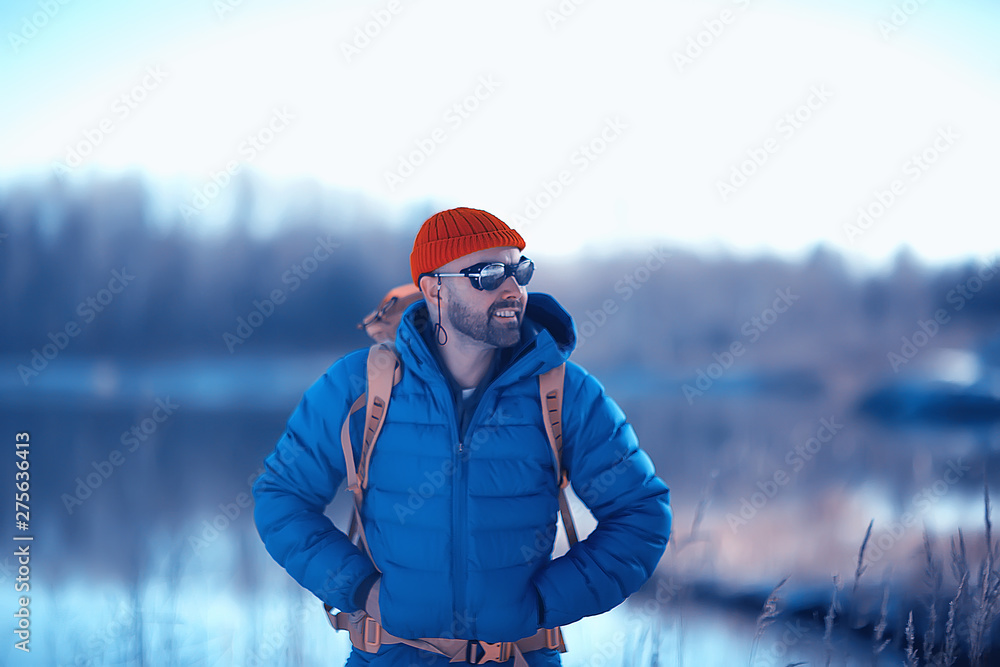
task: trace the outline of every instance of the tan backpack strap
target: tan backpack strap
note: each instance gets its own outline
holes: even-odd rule
[[[370,349],[367,362],[367,379],[368,385],[366,409],[366,423],[360,464],[358,468],[358,478],[362,492],[367,487],[369,466],[375,443],[381,431],[393,387],[402,377],[398,358],[390,347],[384,344],[377,344]]]
[[[401,379],[400,365],[394,351],[384,343],[370,347],[366,367],[368,390],[359,397],[352,406],[342,426],[341,437],[344,454],[348,487],[352,492],[354,503],[348,536],[352,543],[358,535],[373,565],[378,570],[367,541],[361,514],[364,492],[367,486],[367,472],[374,446],[382,427],[393,385]],[[350,416],[362,407],[366,408],[365,436],[362,451],[360,465],[355,464],[350,437]]]
[[[562,437],[562,402],[565,372],[565,364],[561,364],[539,376],[540,396],[545,417],[544,424],[554,458],[559,492],[560,512],[569,543],[571,547],[578,542],[578,537],[564,488],[568,485],[568,475],[561,461]]]
[[[346,469],[347,487],[354,495],[357,500],[361,500],[361,489],[358,483],[357,474],[357,467],[355,462],[349,430],[350,419],[353,414],[366,404],[366,394],[362,393],[351,407],[348,414],[343,423],[341,431],[341,439]]]
[[[559,497],[560,513],[562,517],[565,531],[570,548],[578,543],[579,539],[577,533],[575,525],[564,487],[559,490]]]
[[[539,385],[543,412],[545,416],[544,425],[554,457],[557,482],[560,487],[564,486],[566,476],[561,464],[562,431],[561,426],[562,391],[563,387],[565,366],[561,365],[539,376]]]
[[[345,462],[348,489],[352,492],[354,503],[348,534],[349,541],[354,542],[357,534],[374,566],[374,561],[367,540],[361,516],[364,491],[367,485],[367,477],[368,466],[375,442],[381,429],[393,384],[398,383],[401,377],[398,360],[393,351],[385,345],[380,344],[372,347],[369,351],[367,362],[368,391],[360,395],[351,407],[342,425],[341,438]],[[366,427],[360,467],[355,462],[350,436],[350,417],[362,407],[366,407]],[[392,374],[388,372],[389,367],[393,369]]]
[[[353,510],[347,537],[351,542],[355,542],[355,535],[359,533],[363,545],[371,560],[371,555],[363,529],[360,516],[360,511],[363,498],[363,492],[359,484],[349,429],[350,419],[353,414],[366,405],[366,394],[362,393],[351,407],[343,423],[341,431],[341,439],[345,462],[347,482],[348,489],[352,492],[353,502]]]

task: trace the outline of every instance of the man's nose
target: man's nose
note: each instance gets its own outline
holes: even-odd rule
[[[505,279],[500,288],[501,296],[515,295],[519,299],[520,299],[522,287],[515,279],[512,274]]]

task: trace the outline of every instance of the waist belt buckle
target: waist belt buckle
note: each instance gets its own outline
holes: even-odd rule
[[[560,626],[552,629],[544,628],[545,635],[546,647],[552,649],[559,649],[560,652],[565,652],[565,646]]]
[[[466,661],[474,665],[479,665],[490,661],[503,662],[510,659],[512,650],[510,642],[506,642],[488,643],[477,640],[468,640],[466,651]]]
[[[364,645],[364,651],[373,653],[377,652],[381,645],[380,626],[374,618],[370,616],[366,616],[364,620],[362,638]]]

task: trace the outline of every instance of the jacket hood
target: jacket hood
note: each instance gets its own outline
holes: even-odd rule
[[[529,292],[521,327],[521,341],[511,349],[510,359],[504,374],[514,368],[514,381],[542,373],[567,361],[576,346],[577,334],[575,323],[569,313],[549,294],[538,292]],[[419,374],[428,372],[427,364],[436,371],[436,362],[421,333],[424,328],[434,326],[430,320],[426,300],[420,299],[408,307],[402,316],[396,338],[396,350],[404,366]]]

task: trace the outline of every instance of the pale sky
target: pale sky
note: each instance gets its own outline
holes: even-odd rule
[[[318,3],[214,0],[133,3],[91,0],[7,1],[0,10],[5,42],[0,47],[0,187],[77,159],[71,179],[138,168],[150,177],[175,216],[180,202],[194,202],[212,176],[231,166],[273,181],[277,192],[300,177],[367,196],[390,217],[428,202],[441,208],[463,205],[490,210],[523,233],[534,250],[557,254],[647,243],[667,243],[693,249],[798,257],[824,242],[863,262],[881,263],[907,244],[928,263],[995,256],[1000,248],[997,182],[1000,171],[1000,5],[982,0],[817,3],[770,0],[655,2],[585,0],[486,2],[439,0]],[[222,188],[190,222],[209,226],[229,216],[226,201],[237,189]],[[273,208],[269,224],[282,224],[281,208]],[[859,223],[859,206],[873,215]]]

